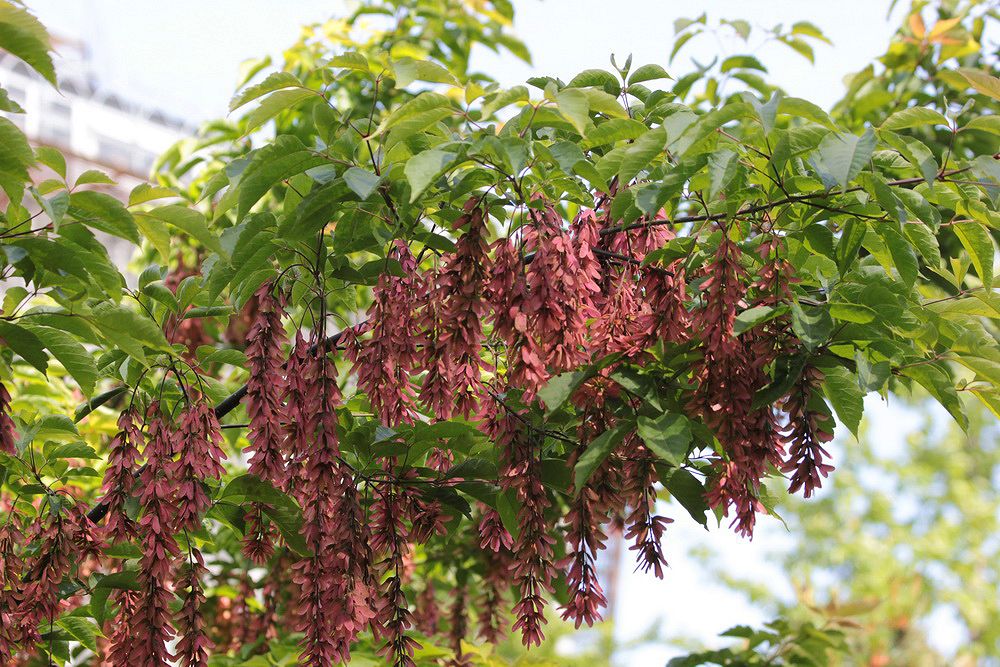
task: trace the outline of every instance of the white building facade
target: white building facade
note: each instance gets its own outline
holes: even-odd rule
[[[123,189],[129,189],[147,178],[156,157],[175,142],[192,134],[193,129],[182,121],[145,107],[113,91],[103,90],[93,73],[83,45],[56,39],[59,91],[18,59],[5,52],[0,53],[0,83],[8,92],[10,97],[24,108],[25,114],[3,114],[23,130],[32,144],[52,146],[66,155],[70,180],[86,169],[98,169],[111,175]]]

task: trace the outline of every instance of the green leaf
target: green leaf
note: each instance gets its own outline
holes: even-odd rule
[[[953,224],[952,228],[969,254],[973,264],[984,286],[988,289],[992,287],[995,248],[992,238],[983,225],[976,221],[964,221]]]
[[[582,382],[591,377],[593,373],[587,370],[579,370],[562,373],[551,378],[542,389],[538,390],[538,396],[545,405],[547,415],[551,415],[569,398],[570,394],[578,388]]]
[[[383,143],[384,152],[389,152],[398,144],[409,138],[430,128],[446,117],[454,113],[450,106],[433,108],[423,112],[408,116],[392,125],[391,130]]]
[[[414,118],[428,118],[439,119],[451,112],[451,101],[445,96],[435,92],[425,91],[393,110],[382,122],[379,127],[371,136],[377,136],[390,129],[400,130]],[[421,121],[420,126],[425,127],[429,124]],[[413,132],[403,132],[404,136]]]
[[[572,173],[573,167],[586,159],[582,149],[578,144],[567,141],[562,141],[548,147],[548,149],[556,160],[562,169],[568,173]],[[515,170],[519,172],[527,161],[527,149],[519,151],[516,162]],[[521,148],[521,142],[516,143],[510,142],[514,147]],[[507,150],[507,154],[512,154],[513,150]],[[611,119],[617,121],[623,119]],[[512,163],[516,160],[510,159]]]
[[[737,69],[751,69],[763,72],[767,72],[767,68],[755,57],[751,55],[735,55],[727,58],[723,61],[720,67],[720,72],[725,73]]]
[[[478,457],[470,457],[459,463],[448,470],[446,474],[446,478],[452,478],[488,480],[497,480],[497,468],[494,462]]]
[[[802,35],[808,36],[819,40],[828,44],[832,43],[815,24],[805,21],[796,21],[791,27],[791,34]]]
[[[778,41],[787,45],[810,62],[814,64],[814,50],[810,44],[801,39],[795,38],[781,37]]]
[[[519,534],[519,526],[518,515],[520,508],[520,504],[516,497],[516,492],[511,489],[506,489],[498,493],[496,499],[496,508],[501,518],[502,523],[511,536],[516,540]]]
[[[145,183],[141,183],[134,188],[129,194],[128,203],[129,207],[155,200],[166,198],[179,198],[180,196],[177,192],[169,188],[160,186],[155,186]]]
[[[45,437],[65,438],[69,435],[78,437],[79,433],[73,421],[67,416],[60,414],[50,414],[42,416],[34,426],[36,436]]]
[[[869,127],[862,136],[845,133],[828,134],[820,143],[811,160],[813,166],[828,189],[838,185],[843,188],[860,173],[873,154],[876,143],[875,135]]]
[[[112,345],[116,345],[141,359],[141,349],[131,346],[126,350],[127,341],[134,341],[158,351],[172,352],[172,348],[166,340],[161,330],[154,321],[134,311],[124,307],[107,303],[101,303],[94,306],[91,321],[105,336]]]
[[[738,36],[745,42],[748,42],[752,29],[752,27],[749,21],[742,19],[722,19],[718,22],[722,25],[728,26],[733,29]]]
[[[709,199],[713,200],[733,179],[739,168],[738,154],[729,148],[715,151],[709,156],[708,163],[710,180]]]
[[[797,354],[793,356],[782,356],[775,361],[774,380],[755,394],[751,407],[758,408],[770,405],[787,394],[789,390],[799,379],[806,364],[808,354]]]
[[[676,468],[670,475],[664,483],[666,489],[688,512],[693,519],[702,525],[707,527],[707,515],[709,507],[705,497],[705,489],[703,483],[685,468]]]
[[[66,178],[66,163],[65,158],[62,153],[53,147],[45,146],[40,146],[35,149],[35,153],[37,160],[51,169],[64,179]]]
[[[295,87],[302,87],[301,81],[294,75],[289,72],[280,71],[271,73],[260,83],[249,87],[234,96],[229,103],[229,111],[231,112],[243,105],[264,95],[278,90]]]
[[[439,64],[428,60],[415,60],[411,58],[402,58],[392,62],[392,68],[397,87],[402,88],[417,80],[427,82],[448,84],[457,86],[460,82],[448,70]]]
[[[28,169],[35,161],[33,152],[24,134],[8,119],[0,117],[0,186],[11,201],[19,202],[22,196],[25,183],[29,180]]]
[[[304,88],[296,88],[292,89],[280,90],[269,95],[254,109],[244,116],[243,136],[249,134],[282,112],[292,108],[307,99],[319,95],[314,91]]]
[[[655,64],[648,64],[639,67],[629,76],[628,81],[629,85],[657,79],[673,79],[662,66]]]
[[[916,254],[912,245],[902,234],[898,225],[886,222],[875,225],[875,229],[887,248],[894,264],[903,282],[908,285],[912,285],[915,281],[918,274],[918,264]]]
[[[98,377],[98,373],[94,359],[94,355],[86,350],[75,338],[65,331],[46,326],[36,325],[27,325],[28,329],[37,336],[53,356],[57,359],[76,381],[85,395],[90,396],[93,392]]]
[[[14,100],[9,97],[8,91],[0,87],[0,111],[11,113],[21,114],[25,113],[24,109]]]
[[[58,230],[69,208],[70,201],[68,192],[65,190],[61,190],[56,194],[49,198],[45,198],[37,197],[38,201],[53,224],[54,229]]]
[[[589,113],[590,107],[587,95],[583,91],[571,88],[560,91],[556,96],[557,107],[561,115],[569,121],[581,136],[586,136],[587,129],[591,124]]]
[[[636,139],[644,134],[648,128],[642,123],[633,119],[612,118],[592,128],[586,133],[585,147],[592,147],[610,144],[620,141]]]
[[[635,141],[626,151],[621,161],[618,172],[619,179],[622,184],[628,183],[641,171],[647,167],[654,158],[663,153],[667,138],[666,131],[662,127],[649,130]]]
[[[132,216],[116,198],[106,193],[94,191],[78,191],[71,194],[69,204],[69,214],[87,226],[130,241],[136,245],[140,245],[141,241],[136,224]]]
[[[343,177],[349,188],[362,200],[368,199],[378,186],[380,182],[380,177],[370,171],[357,167],[352,167],[344,173]]]
[[[529,100],[529,91],[525,86],[519,85],[511,88],[502,90],[484,100],[482,111],[484,117],[491,117],[497,110],[517,102]]]
[[[793,330],[809,351],[813,351],[828,340],[833,330],[833,323],[828,309],[815,307],[804,307],[796,302],[791,304]]]
[[[74,458],[91,459],[98,459],[102,458],[92,447],[82,442],[70,443],[60,445],[51,451],[48,455],[49,460],[60,459]]]
[[[671,63],[681,49],[687,42],[700,33],[700,31],[692,31],[684,34],[675,39],[668,61],[668,63]],[[681,81],[684,81],[683,76]]]
[[[949,126],[948,118],[935,110],[924,107],[908,107],[892,114],[881,124],[880,129],[894,131],[927,125],[940,125]]]
[[[137,572],[134,570],[125,570],[103,576],[94,588],[96,589],[101,588],[123,590],[142,590],[142,586],[137,579]]]
[[[615,96],[610,95],[603,90],[592,88],[579,89],[586,95],[590,112],[595,114],[602,115],[612,118],[628,118],[629,114]]]
[[[835,131],[837,130],[837,126],[826,112],[818,106],[806,100],[800,98],[790,97],[782,97],[778,104],[778,113],[798,117],[821,125]]]
[[[81,617],[71,616],[64,616],[57,621],[57,624],[84,647],[93,652],[97,652],[97,645],[96,638],[102,635],[98,627],[88,620]]]
[[[175,313],[179,310],[179,303],[175,295],[166,285],[162,280],[154,280],[142,286],[141,292],[149,297],[165,306],[170,312]]]
[[[859,350],[855,355],[855,359],[857,370],[857,378],[858,384],[862,392],[866,394],[872,391],[880,391],[891,375],[891,365],[886,361],[882,361],[872,364],[868,359],[866,355]]]
[[[841,366],[820,369],[824,372],[824,392],[831,403],[841,422],[845,424],[854,436],[858,437],[860,421],[863,413],[863,401],[864,395],[855,376],[845,368]]]
[[[408,160],[404,168],[404,173],[411,188],[410,202],[416,201],[423,192],[451,162],[456,154],[436,149],[432,149],[418,154]]]
[[[370,72],[370,65],[368,59],[363,55],[354,51],[351,51],[335,55],[328,63],[332,66],[364,72]]]
[[[690,255],[696,244],[696,238],[688,236],[683,237],[677,237],[667,242],[663,247],[647,253],[642,262],[643,267],[655,262],[660,263],[664,265],[668,265],[677,260],[686,258]]]
[[[32,332],[16,324],[0,320],[0,339],[12,350],[28,363],[44,374],[47,369],[48,358],[44,351],[44,346],[41,340]]]
[[[1000,387],[1000,362],[995,360],[973,355],[963,354],[956,354],[952,357],[962,365],[976,373],[979,379],[988,381],[996,387]]]
[[[586,484],[593,473],[634,426],[630,423],[624,423],[597,436],[588,444],[587,448],[579,458],[574,468],[574,487],[577,494]]]
[[[75,185],[77,186],[91,184],[97,184],[116,185],[117,183],[108,175],[98,170],[91,169],[83,172],[77,179]]]
[[[171,239],[171,235],[167,225],[161,221],[145,214],[144,212],[136,212],[133,217],[136,225],[146,239],[148,239],[159,254],[161,259],[166,262],[171,259],[170,245]]]
[[[977,91],[994,99],[1000,101],[1000,78],[995,77],[984,71],[968,68],[961,68],[957,70],[969,83]]]
[[[904,235],[916,249],[930,267],[936,268],[941,265],[942,258],[937,236],[933,233],[927,225],[918,222],[902,225]]]
[[[134,213],[137,218],[151,219],[176,228],[191,236],[208,249],[221,255],[226,256],[217,236],[210,231],[204,216],[200,212],[179,204],[174,204],[154,208],[148,211]]]
[[[133,570],[124,570],[103,576],[92,589],[89,606],[92,616],[101,627],[107,617],[107,600],[112,590],[133,590],[138,591],[142,588],[137,579],[137,572]],[[108,552],[116,547],[111,547],[103,553],[110,557],[117,557]],[[125,546],[135,548],[128,543],[119,546]],[[136,550],[139,556],[141,556],[141,551]]]
[[[612,74],[606,70],[596,69],[587,69],[574,76],[567,86],[571,88],[594,87],[603,89],[604,91],[613,96],[618,96],[621,92],[621,88],[619,80]]]
[[[927,146],[917,139],[883,131],[879,133],[885,142],[892,146],[918,170],[930,187],[936,179],[938,171],[937,161],[934,155]],[[911,191],[902,190],[896,195],[901,198]]]
[[[237,187],[238,199],[238,210],[237,219],[242,220],[250,210],[268,191],[272,187],[281,181],[302,173],[311,168],[327,164],[329,160],[309,149],[294,135],[281,135],[271,144],[255,152],[250,162],[242,173]]]
[[[654,419],[644,416],[640,416],[637,422],[637,432],[647,446],[652,451],[662,460],[676,467],[682,465],[687,455],[692,438],[691,426],[688,420],[684,415],[673,413],[665,413]]]
[[[6,50],[29,65],[53,86],[57,85],[56,74],[50,54],[51,48],[50,38],[44,26],[24,8],[6,1],[0,2],[0,49]]]
[[[242,351],[234,349],[216,349],[210,346],[203,346],[198,348],[197,353],[200,364],[222,363],[242,368],[247,366],[247,360],[246,356]]]
[[[877,316],[876,312],[871,308],[861,304],[845,302],[829,302],[829,309],[830,315],[837,320],[845,321],[862,324],[866,324],[875,320]]]
[[[20,286],[7,287],[2,301],[0,301],[0,307],[3,311],[10,312],[14,311],[23,300],[29,296],[28,290]]]
[[[776,510],[777,504],[777,499],[771,495],[766,484],[760,484],[758,498],[768,514],[773,516],[779,520],[784,526],[787,531],[789,526]]]
[[[733,330],[734,335],[739,335],[782,314],[782,311],[773,306],[756,306],[740,312],[735,319]]]
[[[979,116],[968,122],[961,130],[974,130],[988,132],[996,135],[1000,135],[1000,115],[994,115]]]

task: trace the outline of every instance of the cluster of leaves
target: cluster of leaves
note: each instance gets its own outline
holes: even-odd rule
[[[0,184],[10,201],[0,222],[2,378],[0,437],[4,512],[25,537],[0,554],[0,610],[16,629],[0,639],[26,664],[34,652],[63,661],[99,652],[103,631],[117,656],[136,637],[166,638],[175,604],[187,665],[207,660],[203,613],[221,664],[295,660],[301,640],[311,664],[327,664],[351,647],[327,645],[357,635],[354,659],[386,652],[393,662],[492,659],[469,645],[468,616],[477,611],[480,636],[495,640],[498,603],[513,590],[518,626],[528,644],[541,640],[541,609],[551,596],[578,622],[593,622],[603,597],[590,572],[604,532],[625,524],[644,567],[661,572],[664,517],[652,516],[655,493],[674,495],[699,524],[735,509],[737,529],[749,534],[756,513],[774,508],[761,479],[792,471],[792,487],[810,492],[830,469],[822,459],[833,416],[857,433],[864,394],[922,386],[964,426],[960,390],[1000,409],[1000,353],[993,330],[1000,308],[993,286],[1000,176],[995,157],[1000,80],[980,43],[991,12],[977,4],[940,6],[936,24],[912,18],[885,59],[852,79],[844,102],[830,113],[765,84],[763,66],[750,56],[727,57],[675,82],[660,64],[587,71],[567,82],[544,76],[506,90],[468,66],[475,44],[528,56],[509,32],[509,3],[368,2],[351,17],[308,29],[275,73],[267,60],[252,64],[230,110],[249,109],[236,119],[211,123],[161,157],[155,184],[137,187],[124,203],[98,189],[110,179],[94,171],[67,183],[65,160],[51,148],[32,149],[13,122],[0,118]],[[79,430],[133,408],[148,435],[142,486],[125,488],[134,469],[129,427],[115,438],[102,492],[95,467],[108,445],[82,442]],[[2,2],[3,46],[54,82],[45,30],[20,6]],[[141,273],[132,289],[98,240],[107,233],[141,247]],[[208,400],[224,424],[230,461],[221,475],[191,452],[212,451],[220,437],[205,412]],[[61,366],[88,400],[70,417],[55,398]],[[821,33],[806,23],[773,35],[805,55]],[[119,535],[88,537],[107,514],[121,526],[138,519],[143,539]],[[25,598],[44,570],[52,601]],[[79,559],[52,558],[65,530]],[[680,24],[679,46],[706,21]],[[54,175],[36,184],[29,170],[43,166]],[[270,442],[288,430],[299,449]],[[248,441],[240,401],[250,393]],[[288,332],[311,339],[288,350]],[[172,499],[187,513],[181,522],[169,508]],[[162,661],[163,645],[140,648]],[[236,452],[251,453],[250,476]],[[359,535],[371,516],[371,544]],[[419,589],[416,619],[407,609]],[[186,544],[188,559],[169,556]]]
[[[699,652],[671,659],[667,667],[696,667],[704,665],[716,665],[724,667],[776,665],[783,666],[824,667],[853,663],[857,655],[852,652],[849,641],[860,626],[853,618],[870,610],[871,603],[855,603],[833,604],[810,610],[810,618],[792,621],[779,618],[758,629],[747,626],[736,626],[721,633],[720,637],[736,641],[734,646],[716,650]]]

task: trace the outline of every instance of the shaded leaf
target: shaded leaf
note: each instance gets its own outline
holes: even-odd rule
[[[408,160],[404,168],[404,173],[411,188],[410,202],[415,201],[423,192],[450,163],[455,158],[456,154],[436,149],[432,149],[418,154]]]
[[[135,213],[136,217],[151,218],[159,222],[176,228],[184,232],[196,240],[209,250],[225,256],[224,251],[217,236],[210,231],[204,216],[200,212],[179,204],[174,204],[155,208],[148,211]]]
[[[583,488],[593,473],[635,425],[630,423],[624,423],[597,436],[588,444],[586,449],[579,458],[574,468],[574,487],[577,493]]]
[[[378,186],[380,179],[377,175],[367,170],[356,167],[352,167],[344,173],[343,177],[349,188],[362,200],[368,199]]]
[[[638,433],[646,445],[653,452],[662,460],[676,467],[680,466],[685,461],[692,438],[691,426],[688,420],[684,415],[673,413],[665,413],[654,419],[642,416],[637,420],[637,427]]]
[[[845,133],[829,134],[822,140],[812,158],[811,162],[827,188],[831,188],[837,185],[844,187],[859,174],[872,155],[876,144],[874,133],[869,129],[861,136]]]
[[[841,366],[820,369],[824,372],[824,391],[842,423],[844,423],[856,438],[858,437],[860,421],[863,413],[863,401],[864,395],[855,376],[845,368]]]
[[[0,48],[9,52],[22,60],[54,86],[57,85],[56,74],[50,53],[51,45],[49,36],[44,26],[30,13],[25,8],[5,1],[0,3]]]

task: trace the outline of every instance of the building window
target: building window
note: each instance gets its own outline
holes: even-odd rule
[[[120,168],[127,168],[131,165],[132,147],[128,144],[109,137],[98,136],[98,159],[106,164]]]
[[[108,165],[122,169],[138,175],[143,175],[149,172],[155,159],[155,154],[130,144],[105,136],[98,136],[98,159]]]
[[[134,155],[133,164],[133,169],[136,174],[143,176],[147,175],[151,170],[156,158],[155,154],[145,150],[137,149]]]
[[[72,110],[69,104],[60,100],[49,100],[43,106],[43,111],[40,118],[39,136],[44,141],[49,141],[62,146],[70,146]]]

